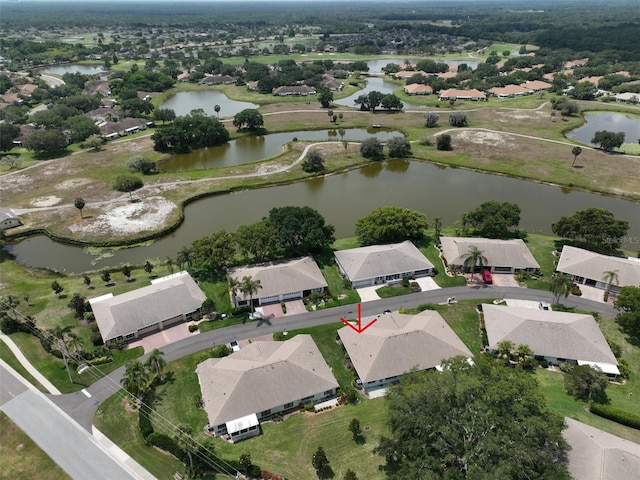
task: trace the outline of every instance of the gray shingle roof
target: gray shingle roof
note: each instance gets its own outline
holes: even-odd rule
[[[422,369],[433,368],[441,364],[443,360],[460,355],[472,357],[471,352],[436,311],[427,310],[415,315],[409,315],[394,313],[383,315],[370,327],[360,334],[347,326],[337,331],[361,380],[366,383],[403,374],[415,367]]]
[[[310,335],[298,335],[284,342],[268,342],[256,341],[224,358],[206,360],[198,365],[196,369],[200,384],[205,408],[211,425],[215,426],[253,413],[257,413],[339,387],[339,385]]]
[[[449,265],[463,265],[465,259],[464,255],[468,253],[471,246],[475,246],[482,251],[487,260],[487,266],[510,267],[521,269],[524,268],[539,268],[539,265],[524,243],[521,239],[510,239],[506,240],[464,237],[440,237],[443,253]]]
[[[569,471],[573,478],[584,480],[609,480],[632,479],[637,478],[640,471],[640,445],[605,432],[585,424],[569,418],[564,418],[568,428],[564,430],[563,435],[570,447],[568,454]]]
[[[605,271],[617,271],[618,277],[617,285],[622,286],[640,286],[640,260],[636,260],[618,257],[608,256],[567,245],[565,245],[556,269],[561,272],[582,277],[600,282],[604,282],[603,276]]]
[[[336,259],[350,280],[354,282],[371,278],[434,268],[433,266],[413,243],[407,240],[401,243],[385,245],[375,245],[333,252]]]
[[[254,280],[260,280],[262,287],[253,298],[261,298],[327,287],[327,283],[315,261],[309,256],[282,262],[272,262],[237,268],[229,270],[228,275],[241,281],[243,277],[250,276]],[[250,298],[238,292],[236,297],[240,300]]]
[[[593,316],[585,314],[578,314],[563,312],[546,311],[533,308],[513,307],[489,304],[483,304],[484,319],[490,349],[496,349],[499,341],[509,340],[516,344],[527,344],[536,355],[585,361],[609,363],[614,365],[618,364]]]
[[[136,332],[146,327],[154,325],[162,321],[198,310],[206,299],[205,295],[187,272],[158,279],[154,284],[113,297],[101,297],[94,300],[89,300],[100,332],[105,342],[115,338]]]

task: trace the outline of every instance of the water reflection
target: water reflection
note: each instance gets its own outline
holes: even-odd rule
[[[625,143],[637,143],[640,139],[640,118],[620,113],[608,112],[600,112],[598,113],[588,113],[584,115],[586,123],[582,126],[568,132],[566,136],[571,139],[587,144],[591,144],[591,140],[596,132],[601,130],[605,130],[625,133]]]

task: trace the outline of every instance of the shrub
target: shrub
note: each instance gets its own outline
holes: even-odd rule
[[[192,333],[198,330],[198,325],[194,324],[189,324],[188,327],[189,332]]]
[[[571,290],[571,294],[577,296],[581,296],[582,294],[581,290],[578,285],[574,284],[573,285]]]
[[[620,373],[620,377],[623,378],[628,378],[630,373],[630,368],[627,361],[623,358],[619,358],[618,361],[618,368]]]
[[[425,127],[430,128],[434,128],[438,125],[439,119],[439,114],[435,112],[429,112],[425,114]]]
[[[142,435],[146,442],[147,437],[154,433],[153,427],[149,417],[149,412],[144,406],[139,409],[139,428]]]
[[[443,134],[437,137],[437,144],[436,146],[438,150],[443,151],[447,151],[452,150],[451,141],[451,136],[448,134]]]
[[[362,142],[360,146],[360,152],[363,157],[366,158],[378,161],[384,159],[383,150],[383,145],[378,139],[374,137],[370,137]]]
[[[467,114],[464,112],[452,112],[449,116],[449,123],[451,126],[458,127],[462,127],[467,125],[468,121]]]
[[[169,452],[181,461],[185,460],[183,451],[175,441],[170,437],[166,435],[159,433],[154,433],[149,434],[146,439],[148,444],[155,446],[160,449]]]
[[[402,137],[394,137],[387,141],[387,147],[389,156],[393,158],[403,158],[409,156],[411,153],[411,144],[406,138]]]
[[[251,308],[250,306],[241,306],[243,307],[238,307],[233,309],[232,311],[232,315],[235,316],[239,316],[248,313],[250,313],[252,309]]]
[[[540,367],[545,369],[548,368],[548,361],[544,359],[543,359],[539,361],[539,363]]]
[[[323,172],[325,169],[324,163],[325,159],[320,151],[314,149],[309,151],[305,160],[302,164],[302,170],[308,173],[319,172]]]
[[[406,277],[406,276],[402,278],[402,286],[405,287],[409,287],[410,281],[409,277]]]
[[[559,364],[559,368],[562,372],[567,373],[571,372],[575,366],[575,364],[568,362],[564,362]]]
[[[211,358],[221,358],[229,355],[232,351],[225,343],[214,348],[209,356]]]
[[[632,413],[608,406],[599,404],[592,404],[590,407],[590,411],[594,414],[632,428],[640,429],[640,416]]]
[[[419,141],[420,145],[425,146],[432,146],[433,144],[432,140],[428,137],[425,137]]]
[[[118,191],[125,192],[131,192],[143,186],[142,180],[138,177],[131,175],[121,175],[116,178],[113,184],[113,188]]]

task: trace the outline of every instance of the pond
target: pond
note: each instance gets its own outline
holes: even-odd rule
[[[565,135],[571,139],[585,144],[594,145],[590,142],[597,131],[605,130],[625,133],[625,143],[637,143],[640,139],[640,117],[621,113],[609,112],[595,112],[593,113],[585,113],[584,116],[586,123],[580,127],[570,131]]]
[[[216,90],[203,90],[199,91],[180,92],[170,97],[161,104],[159,108],[169,108],[174,110],[177,116],[185,116],[195,109],[203,109],[208,115],[213,116],[219,115],[214,110],[215,105],[219,105],[221,108],[219,113],[220,117],[232,117],[244,109],[256,109],[260,107],[254,103],[233,100],[229,99],[223,92]]]
[[[176,155],[160,164],[160,169],[165,172],[177,172],[189,170],[216,168],[241,165],[273,157],[283,152],[283,145],[295,139],[313,141],[361,141],[372,136],[383,142],[397,136],[403,136],[402,132],[383,129],[370,128],[368,129],[341,129],[306,131],[297,131],[259,136],[247,136],[231,141],[226,144],[199,150],[186,154]]]
[[[380,59],[370,60],[366,62],[369,68],[369,72],[373,73],[376,72],[382,72],[384,67],[390,63],[395,63],[403,67],[405,60],[396,59]],[[436,58],[432,58],[435,62],[442,63],[446,63],[450,65],[459,65],[465,62],[470,68],[475,69],[479,63],[476,61],[460,61],[448,60]],[[408,60],[412,63],[416,63],[424,59],[421,58],[409,58]]]
[[[578,191],[572,191],[542,184],[459,169],[442,167],[422,162],[398,160],[382,164],[378,163],[345,173],[287,185],[249,190],[204,198],[190,204],[185,208],[185,220],[179,228],[151,245],[118,250],[106,258],[91,256],[78,247],[53,242],[45,236],[33,236],[7,248],[20,263],[67,272],[80,272],[128,263],[140,265],[147,259],[174,257],[183,246],[189,246],[194,240],[223,229],[233,232],[241,225],[255,222],[266,216],[271,208],[291,205],[310,206],[318,210],[330,224],[335,225],[337,238],[354,235],[355,221],[380,206],[390,205],[414,209],[425,213],[431,222],[435,216],[441,216],[444,225],[453,227],[461,212],[472,210],[487,200],[509,201],[518,204],[522,210],[520,227],[532,233],[551,234],[551,224],[564,215],[571,215],[577,210],[595,206],[611,210],[617,218],[629,221],[631,238],[637,238],[640,226],[637,203]],[[627,246],[634,250],[638,248],[636,244]]]
[[[358,106],[353,101],[361,95],[366,94],[372,91],[377,91],[386,94],[394,93],[394,91],[402,87],[402,85],[397,84],[386,81],[381,77],[366,77],[366,85],[364,88],[345,98],[334,100],[333,103],[336,104],[354,108]],[[404,109],[424,109],[427,108],[423,105],[414,104],[403,101]]]
[[[101,73],[105,71],[104,67],[100,65],[92,65],[70,64],[64,64],[66,65],[61,65],[46,67],[38,70],[39,73],[58,75],[62,75],[66,73],[74,73],[78,72],[82,74],[91,75],[95,75]]]

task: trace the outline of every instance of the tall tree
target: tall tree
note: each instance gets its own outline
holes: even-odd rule
[[[334,236],[335,228],[331,225],[326,224],[323,216],[311,207],[286,206],[271,209],[267,218],[269,222],[278,232],[277,236],[278,246],[286,250],[291,254],[297,255],[320,251],[335,240]]]
[[[574,215],[561,217],[558,222],[551,224],[552,232],[557,235],[563,237],[586,242],[600,248],[605,248],[611,250],[619,248],[623,238],[627,233],[629,229],[629,223],[624,220],[619,220],[615,218],[613,213],[607,209],[596,207],[589,207],[583,210],[577,211]]]
[[[173,267],[174,263],[174,259],[172,257],[168,256],[167,257],[165,260],[165,265],[166,265],[170,275],[174,273],[174,269]]]
[[[74,206],[79,210],[81,214],[81,218],[83,218],[83,210],[85,206],[85,201],[81,197],[77,197],[74,202]]]
[[[599,145],[602,150],[606,152],[610,152],[619,147],[624,143],[625,137],[625,132],[612,132],[603,130],[601,131],[596,131],[592,139],[591,143]]]
[[[77,336],[72,330],[71,326],[62,327],[58,326],[49,331],[55,347],[62,355],[64,364],[67,371],[70,383],[74,383],[69,364],[69,359],[74,360],[81,345],[81,343]]]
[[[323,448],[319,446],[312,456],[312,465],[318,475],[321,476],[323,471],[329,466],[329,461]]]
[[[177,264],[181,270],[186,263],[187,271],[190,271],[192,266],[192,259],[191,252],[189,248],[184,245],[177,254],[176,259]]]
[[[575,164],[577,158],[582,152],[582,148],[578,146],[574,146],[572,149],[572,153],[574,157],[571,166],[573,167]]]
[[[133,403],[147,390],[149,383],[149,372],[145,365],[136,360],[131,360],[126,365],[125,371],[120,381],[121,385],[134,397],[129,399]]]
[[[255,310],[253,302],[253,295],[258,293],[259,289],[263,288],[259,279],[254,279],[250,276],[244,276],[240,284],[239,289],[244,295],[249,295],[249,302],[253,313]]]
[[[546,409],[544,398],[538,389],[535,377],[519,369],[509,368],[489,357],[476,357],[472,366],[461,356],[443,362],[443,371],[418,371],[403,376],[398,384],[389,388],[386,396],[389,420],[390,435],[382,437],[375,452],[385,457],[387,476],[399,480],[420,479],[475,479],[484,480],[500,478],[513,480],[542,479],[566,480],[570,478],[563,458],[566,445],[561,433],[564,426],[563,418]]]
[[[225,270],[227,266],[231,263],[236,252],[235,245],[235,240],[233,235],[223,230],[212,233],[211,235],[194,241],[190,247],[193,271],[210,279],[218,278]]]
[[[318,100],[321,104],[322,108],[329,108],[334,100],[334,96],[332,91],[326,87],[319,87],[317,90],[317,96]]]
[[[491,238],[504,238],[512,235],[511,230],[519,226],[521,209],[517,204],[509,202],[500,202],[492,200],[483,203],[474,210],[467,212],[467,216],[468,224],[476,230],[477,234]]]
[[[277,230],[271,223],[264,219],[252,224],[239,226],[234,235],[235,240],[242,255],[249,258],[252,257],[257,262],[262,262],[274,254],[277,247]]]
[[[570,372],[565,373],[564,378],[564,382],[567,393],[579,399],[588,400],[595,400],[601,402],[606,400],[606,389],[609,383],[607,376],[599,370],[594,369],[589,365],[573,366]]]
[[[227,277],[227,281],[229,290],[233,304],[234,308],[237,308],[238,304],[237,303],[237,294],[239,290],[240,286],[240,281],[236,278],[229,275]]]
[[[355,233],[359,237],[361,244],[366,245],[393,243],[408,240],[418,240],[423,238],[424,234],[424,230],[428,228],[428,224],[426,215],[415,210],[391,206],[384,206],[376,209],[369,214],[357,220],[356,223]]]
[[[572,277],[566,274],[557,274],[552,277],[551,282],[550,289],[554,296],[554,304],[558,304],[560,298],[562,295],[565,299],[570,294],[573,286],[573,282]]]
[[[468,253],[463,254],[464,262],[463,264],[465,269],[469,269],[472,274],[471,278],[473,281],[475,275],[476,267],[481,267],[481,268],[487,264],[487,259],[482,251],[476,246],[473,245],[469,247]]]
[[[235,115],[233,121],[233,126],[237,127],[240,131],[246,124],[246,128],[251,131],[252,130],[258,130],[264,126],[264,122],[262,114],[256,109],[245,109]]]
[[[625,332],[632,337],[634,337],[634,341],[640,340],[640,286],[623,286],[617,299],[615,300],[614,305],[619,312],[616,317],[616,321],[622,326]]]
[[[156,348],[154,348],[147,359],[145,365],[155,372],[158,379],[161,379],[162,373],[166,363],[163,357],[164,353]]]
[[[612,270],[603,272],[602,280],[606,282],[606,285],[604,295],[606,299],[609,294],[612,284],[618,285],[619,279],[618,270]]]
[[[440,245],[440,236],[442,225],[442,221],[441,217],[437,216],[435,216],[432,223],[434,230],[434,241],[436,245]]]

